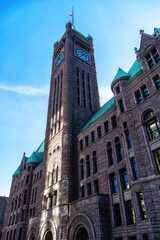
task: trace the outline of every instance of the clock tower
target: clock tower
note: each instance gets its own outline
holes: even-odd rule
[[[67,223],[67,208],[69,203],[79,198],[78,187],[78,172],[77,151],[78,145],[76,141],[76,137],[79,132],[91,117],[100,107],[96,70],[93,44],[93,40],[91,36],[85,37],[73,28],[72,23],[66,23],[66,30],[60,41],[54,44],[54,48],[52,69],[49,100],[46,133],[44,159],[44,163],[46,170],[45,183],[43,197],[43,205],[49,204],[53,201],[55,201],[58,209],[57,211],[61,213],[61,225]],[[50,203],[48,203],[49,197],[50,199]],[[66,230],[62,230],[63,233]]]

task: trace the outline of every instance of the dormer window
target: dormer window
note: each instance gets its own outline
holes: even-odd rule
[[[147,63],[150,69],[151,69],[157,64],[160,62],[160,57],[156,49],[157,48],[153,48],[145,57]]]

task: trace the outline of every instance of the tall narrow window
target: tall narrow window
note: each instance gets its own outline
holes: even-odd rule
[[[109,141],[107,144],[107,154],[109,166],[113,165],[114,163],[113,155],[112,150],[111,144]]]
[[[159,148],[155,150],[154,149],[153,154],[154,158],[156,167],[158,173],[160,173],[160,148]]]
[[[143,98],[146,99],[149,97],[149,93],[147,88],[146,85],[144,85],[141,87],[142,95],[143,93]]]
[[[109,125],[108,121],[105,121],[104,124],[104,128],[105,134],[109,132]]]
[[[59,175],[58,177],[59,169],[57,165],[56,174],[56,182],[58,182],[58,181]]]
[[[80,86],[79,73],[80,72],[78,66],[77,69],[77,103],[80,104]]]
[[[120,142],[119,137],[116,137],[115,140],[115,145],[117,158],[117,162],[119,162],[123,160],[123,155],[121,146]]]
[[[114,207],[114,212],[115,224],[117,227],[122,225],[121,215],[120,212],[120,208],[119,203],[117,203],[113,205]]]
[[[99,139],[102,135],[102,132],[101,127],[100,125],[97,129],[97,136]]]
[[[91,142],[93,143],[95,140],[95,132],[93,130],[91,133]]]
[[[118,87],[120,86],[116,87],[116,94],[118,95],[120,92],[120,87]]]
[[[143,118],[146,129],[148,134],[149,140],[151,140],[155,138],[160,136],[160,130],[159,123],[154,115],[153,111],[148,111],[144,116],[144,118]]]
[[[93,170],[94,175],[96,172],[97,174],[97,161],[96,152],[95,150],[92,154]]]
[[[80,159],[80,180],[83,180],[84,178],[84,164],[83,159]]]
[[[160,62],[160,57],[156,49],[157,48],[153,48],[151,51],[151,53],[156,63],[156,64]]]
[[[111,190],[112,194],[113,194],[118,192],[117,183],[117,182],[116,178],[115,173],[111,173],[113,174],[110,174],[110,178]]]
[[[130,159],[133,176],[133,179],[136,180],[139,178],[138,175],[137,166],[135,160],[135,158],[133,157]]]
[[[129,188],[129,184],[127,172],[125,168],[124,168],[120,170],[120,175],[122,187],[122,190],[125,190]]]
[[[95,193],[99,193],[99,185],[98,180],[95,180],[94,183],[94,191]]]
[[[35,204],[37,197],[37,186],[35,189],[35,193],[34,202]]]
[[[83,106],[86,107],[86,96],[85,83],[85,77],[84,70],[82,70],[82,95],[83,99],[82,97]]]
[[[89,139],[88,135],[86,136],[85,137],[85,146],[87,147],[89,144]]]
[[[84,186],[80,187],[80,197],[83,198],[84,198],[85,194],[84,193]]]
[[[124,122],[123,124],[125,136],[127,144],[127,147],[130,148],[132,147],[132,144],[130,134],[128,129],[128,125],[127,122]]]
[[[113,128],[117,127],[117,120],[115,115],[111,117],[112,127]]]
[[[123,101],[121,99],[117,102],[119,103],[120,112],[123,113],[124,112],[124,108]]]
[[[86,177],[87,179],[90,175],[90,159],[88,154],[86,157]]]
[[[140,190],[138,193],[137,191],[137,198],[138,204],[140,215],[142,220],[145,220],[147,218],[146,213],[144,202],[143,198],[142,193]]]
[[[128,225],[136,223],[135,222],[135,218],[134,211],[131,200],[127,200],[129,201],[125,201],[125,205],[126,215],[127,223]]]
[[[145,57],[147,63],[150,69],[154,67],[154,63],[150,53],[148,53]]]
[[[57,191],[54,191],[53,200],[53,206],[56,206],[57,204]]]
[[[92,107],[91,94],[91,88],[90,79],[90,75],[91,74],[87,73],[87,80],[88,94],[88,99],[89,107],[92,111]]]
[[[157,75],[152,79],[154,80],[154,84],[155,84],[157,90],[159,90],[160,88],[160,79],[159,75]]]
[[[138,90],[134,93],[135,95],[136,101],[137,103],[141,103],[142,101],[142,99],[141,94],[139,90]]]
[[[92,194],[91,187],[91,183],[87,183],[87,196],[91,195]]]
[[[27,200],[27,190],[25,190],[24,194],[23,205],[25,205]]]
[[[21,240],[22,238],[22,227],[21,229],[20,227],[19,232],[18,240]]]
[[[79,145],[80,143],[80,150],[83,150],[83,140],[80,140]]]

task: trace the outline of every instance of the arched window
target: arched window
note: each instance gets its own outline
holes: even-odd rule
[[[97,162],[96,151],[93,151],[92,156],[93,170],[94,175],[96,172],[97,174]]]
[[[90,176],[90,159],[88,154],[86,157],[86,178]]]
[[[119,162],[123,160],[123,155],[121,146],[119,137],[116,137],[115,140],[115,145],[117,158],[117,162]]]
[[[53,236],[51,232],[52,231],[48,231],[45,237],[45,240],[53,240]]]
[[[128,129],[128,125],[127,122],[124,122],[123,124],[125,136],[127,144],[127,147],[130,148],[132,147],[132,144],[130,134]]]
[[[147,111],[144,116],[143,119],[144,124],[149,138],[149,140],[151,140],[155,138],[160,136],[160,130],[159,123],[154,115],[154,112],[152,111]]]
[[[84,178],[84,163],[83,159],[80,159],[80,180],[83,180]]]
[[[114,164],[114,160],[112,151],[111,142],[108,142],[106,148],[107,146],[107,153],[109,166],[113,165]]]
[[[76,235],[76,240],[89,240],[88,232],[87,231],[84,227],[80,227],[77,232]]]

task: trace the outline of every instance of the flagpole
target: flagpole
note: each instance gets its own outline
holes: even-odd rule
[[[74,7],[72,7],[72,24],[74,28]]]

